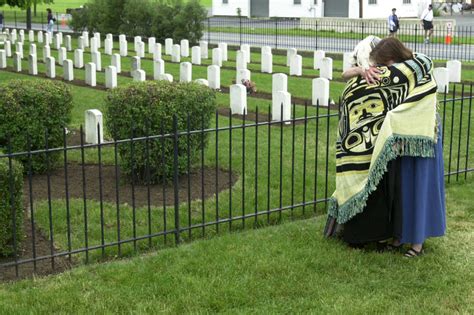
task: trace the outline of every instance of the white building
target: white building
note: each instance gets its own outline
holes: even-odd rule
[[[422,11],[427,7],[431,0],[213,0],[212,13],[215,16],[237,16],[239,8],[241,16],[250,17],[288,17],[295,18],[328,17],[369,18],[369,19],[384,18],[388,17],[391,13],[392,8],[397,8],[397,15],[402,18],[407,17],[416,17],[420,16]]]

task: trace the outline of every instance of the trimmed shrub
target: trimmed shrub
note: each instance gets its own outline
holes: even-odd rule
[[[177,118],[177,131],[187,131],[188,113],[190,118],[189,130],[196,130],[209,127],[211,119],[216,108],[216,99],[215,92],[204,86],[193,83],[182,83],[174,84],[163,81],[158,82],[148,82],[134,83],[128,86],[117,88],[109,91],[106,102],[106,126],[112,137],[117,140],[128,139],[132,136],[141,137],[173,133],[173,115]],[[173,160],[174,146],[172,138],[148,140],[148,162],[147,158],[147,141],[136,141],[119,145],[119,152],[121,159],[121,168],[123,172],[140,182],[148,182],[147,161],[150,181],[155,182],[162,178],[173,178]],[[188,136],[180,136],[178,142],[178,170],[180,174],[186,173],[187,169],[188,143]],[[200,134],[189,135],[189,155],[191,163],[195,163],[202,148]],[[208,136],[207,132],[204,137],[204,145],[206,145]],[[164,163],[162,157],[166,157]]]
[[[7,158],[1,158],[0,161],[0,256],[8,256],[14,254],[13,213],[15,211],[16,240],[19,245],[23,235],[23,224],[24,212],[22,206],[23,176],[23,170],[21,164],[12,159],[12,168],[10,173],[9,166],[9,162]],[[12,194],[13,198],[11,198],[10,191],[12,185]],[[0,150],[0,155],[3,154]]]
[[[121,33],[131,36],[135,36],[156,37],[158,42],[164,42],[165,38],[172,38],[176,41],[183,39],[188,39],[191,44],[195,44],[203,37],[204,21],[207,16],[207,10],[196,0],[192,0],[185,3],[179,0],[166,2],[166,1],[155,2],[147,0],[91,0],[79,11],[72,13],[72,20],[69,25],[76,31],[81,31],[86,29],[90,32],[112,33],[113,34]]]
[[[72,96],[69,87],[63,83],[46,80],[12,80],[7,83],[0,85],[0,148],[7,152],[8,143],[10,138],[12,152],[24,152],[29,150],[28,139],[29,137],[32,151],[45,149],[47,131],[48,137],[48,148],[63,146],[63,127],[66,127],[70,120],[70,115],[72,108]],[[36,173],[41,173],[46,169],[45,154],[32,154],[32,170]],[[52,166],[57,159],[60,153],[48,154]],[[23,164],[28,163],[28,155],[18,157]]]

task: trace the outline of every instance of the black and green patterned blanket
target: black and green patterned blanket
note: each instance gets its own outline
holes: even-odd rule
[[[351,79],[343,92],[338,133],[338,139],[336,143],[336,189],[330,201],[329,214],[342,225],[364,209],[369,194],[375,190],[387,168],[387,163],[399,156],[407,156],[430,157],[434,156],[434,147],[436,140],[436,84],[432,73],[433,63],[426,55],[416,54],[413,59],[387,67],[381,67],[381,80],[375,85],[369,85],[360,77]]]

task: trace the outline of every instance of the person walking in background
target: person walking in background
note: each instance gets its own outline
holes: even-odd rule
[[[399,28],[399,20],[397,15],[396,14],[396,8],[392,8],[392,13],[388,18],[389,36],[392,37],[396,37],[396,34]]]
[[[2,12],[0,12],[0,32],[4,31],[3,30],[3,21],[4,17]]]
[[[433,22],[434,16],[433,11],[432,4],[430,4],[427,9],[424,10],[421,16],[421,20],[425,31],[425,39],[424,41],[426,45],[430,42],[430,38],[433,32]]]
[[[50,8],[48,8],[47,11],[47,32],[53,32],[54,25],[55,19],[53,16],[52,12]]]

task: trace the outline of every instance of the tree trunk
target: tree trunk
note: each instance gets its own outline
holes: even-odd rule
[[[27,29],[30,30],[32,27],[32,20],[31,11],[31,7],[28,7],[26,10],[27,25]]]

